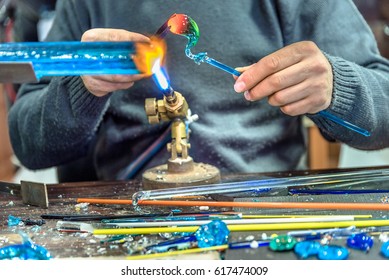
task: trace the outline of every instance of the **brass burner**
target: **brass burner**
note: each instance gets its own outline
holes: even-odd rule
[[[167,146],[168,151],[171,153],[171,157],[166,164],[155,167],[145,171],[143,175],[143,188],[147,190],[177,187],[220,183],[220,173],[217,167],[203,163],[196,163],[189,155],[189,151],[190,145],[188,141],[187,129],[184,119],[187,118],[189,108],[185,98],[178,92],[173,93],[174,98],[170,99],[157,100],[153,98],[146,99],[145,109],[150,123],[158,123],[161,121],[172,120],[171,130],[172,140]]]

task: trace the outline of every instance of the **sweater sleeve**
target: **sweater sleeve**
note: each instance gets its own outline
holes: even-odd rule
[[[337,57],[326,55],[333,68],[334,84],[333,96],[330,106],[326,111],[343,119],[367,130],[372,134],[368,138],[353,131],[340,126],[316,114],[309,116],[318,126],[321,129],[323,136],[330,140],[336,139],[342,142],[359,149],[370,150],[385,148],[389,145],[388,133],[389,131],[389,123],[387,117],[387,108],[389,108],[389,66],[387,62],[383,61],[380,65],[364,67]]]
[[[24,166],[30,169],[46,168],[59,165],[86,155],[89,146],[109,104],[109,95],[104,97],[96,97],[87,91],[80,77],[55,77],[53,78],[43,78],[39,83],[22,85],[18,93],[17,100],[10,109],[8,118],[9,122],[11,142],[16,156]],[[77,18],[78,13],[74,12],[74,1],[58,1],[55,20],[52,29],[47,37],[48,41],[62,41],[79,40],[84,30],[88,29],[87,18]]]
[[[57,77],[52,79],[51,83],[41,89],[40,85],[23,85],[20,90],[18,99],[9,111],[9,122],[11,142],[16,156],[25,167],[32,169],[37,169],[55,166],[86,155],[90,143],[96,131],[109,102],[109,97],[97,97],[89,93],[84,86],[80,77]]]
[[[369,131],[372,136],[366,137],[333,122],[317,114],[308,115],[320,129],[324,137],[331,141],[340,141],[355,148],[367,150],[379,149],[389,146],[389,120],[386,116],[389,105],[389,61],[380,55],[374,36],[366,22],[353,3],[349,0],[339,1],[335,0],[321,1],[284,1],[280,0],[279,5],[281,24],[283,28],[284,39],[286,44],[304,40],[310,40],[316,43],[330,62],[333,72],[333,82],[334,86],[331,104],[326,111],[347,121]]]

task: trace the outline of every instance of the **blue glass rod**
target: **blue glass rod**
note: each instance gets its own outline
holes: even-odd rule
[[[318,114],[323,117],[328,119],[342,126],[360,134],[367,137],[371,135],[370,132],[365,129],[359,127],[336,116],[326,111],[322,111],[318,112]],[[205,62],[224,71],[234,75],[239,77],[241,73],[234,69],[220,62],[206,56],[203,60]]]
[[[338,124],[356,132],[363,135],[367,137],[371,135],[370,132],[353,124],[325,111],[322,111],[318,112],[319,115],[328,119]]]
[[[132,58],[136,51],[135,44],[131,42],[88,42],[70,41],[68,42],[36,42],[8,43],[0,44],[0,63],[4,62],[8,63],[12,62],[19,63],[31,63],[37,79],[46,76],[64,76],[87,75],[120,74],[140,74]]]
[[[236,70],[235,69],[224,64],[214,59],[207,56],[204,59],[205,62],[224,71],[228,73],[232,74],[236,76],[239,76],[241,73]]]

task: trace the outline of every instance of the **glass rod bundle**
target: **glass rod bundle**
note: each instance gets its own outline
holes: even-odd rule
[[[335,188],[340,185],[343,189],[348,187],[353,188],[358,185],[362,185],[366,186],[368,183],[381,182],[389,182],[389,169],[375,169],[373,170],[362,170],[320,174],[301,176],[274,178],[225,183],[174,188],[153,190],[141,191],[134,193],[132,197],[132,204],[137,207],[140,200],[147,200],[170,199],[175,197],[207,195],[214,194],[250,193],[267,193],[283,191],[289,187],[318,186],[329,188]]]

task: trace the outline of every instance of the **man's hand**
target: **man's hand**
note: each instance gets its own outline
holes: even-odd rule
[[[109,75],[87,76],[81,76],[82,79],[85,86],[88,90],[90,92],[96,96],[101,97],[106,95],[111,92],[122,89],[127,89],[133,86],[134,82],[140,80],[146,76],[138,73],[137,75]],[[149,42],[149,38],[141,34],[135,33],[120,29],[91,29],[85,32],[80,40],[84,42],[99,41],[122,41],[145,42]]]
[[[236,92],[244,92],[246,100],[255,101],[267,97],[270,105],[279,107],[286,114],[293,116],[300,115],[308,113],[313,114],[325,109],[330,105],[332,97],[333,85],[333,77],[331,65],[315,43],[307,41],[292,44],[277,51],[267,56],[250,66],[237,68],[238,71],[243,72],[236,80],[234,87]]]

